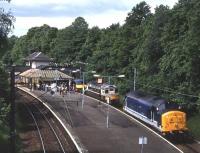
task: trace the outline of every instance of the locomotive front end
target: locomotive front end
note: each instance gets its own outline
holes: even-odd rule
[[[161,129],[162,133],[182,133],[187,130],[186,123],[186,114],[184,112],[178,111],[170,111],[168,112],[167,112],[163,114],[162,113],[161,120]]]
[[[117,94],[113,94],[109,96],[110,100],[110,103],[113,105],[115,105],[119,103],[119,95]]]

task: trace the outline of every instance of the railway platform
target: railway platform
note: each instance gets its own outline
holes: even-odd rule
[[[40,99],[52,109],[65,125],[81,149],[81,152],[100,153],[139,153],[142,151],[145,153],[154,153],[158,152],[167,153],[178,153],[183,152],[171,144],[143,126],[133,119],[115,109],[104,104],[92,98],[85,96],[84,99],[84,103],[82,103],[82,95],[74,92],[68,93],[63,96],[57,93],[52,96],[49,92],[40,91],[38,90],[30,91],[26,88],[22,88],[26,91],[33,94]],[[147,138],[147,144],[143,144],[143,150],[141,145],[139,143],[139,138],[143,136]],[[107,114],[109,114],[109,124],[107,124]]]

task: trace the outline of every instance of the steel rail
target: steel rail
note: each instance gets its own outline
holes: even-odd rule
[[[40,138],[43,150],[43,153],[47,153],[46,152],[43,139],[41,133],[37,122],[33,114],[26,104],[23,103],[26,108],[33,119],[35,124],[37,128],[38,133]]]
[[[66,153],[62,144],[55,130],[45,115],[35,104],[34,105],[39,111],[43,116],[46,121],[54,134],[56,138],[63,153]]]
[[[35,95],[29,91],[27,90],[25,89],[27,88],[17,87],[19,90],[20,91],[24,92],[25,94],[29,95],[34,98],[38,100],[40,102],[49,110],[50,110],[50,111],[54,116],[60,123],[64,129],[68,134],[69,136],[76,148],[79,153],[87,152],[87,151],[80,142],[77,137],[73,136],[71,132],[70,132],[66,126],[57,115],[52,109],[53,108],[51,108],[45,103]]]

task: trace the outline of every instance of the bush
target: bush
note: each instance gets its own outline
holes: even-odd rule
[[[199,140],[200,140],[200,121],[199,123],[200,119],[200,114],[195,114],[197,115],[188,118],[188,123],[187,121],[189,130],[194,137]]]

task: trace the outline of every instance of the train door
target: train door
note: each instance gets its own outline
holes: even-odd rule
[[[106,89],[102,88],[101,87],[100,96],[101,100],[104,100],[105,98]]]
[[[156,110],[157,110],[156,113],[156,120],[158,124],[159,127],[161,124],[161,116],[163,112],[166,108],[165,103],[163,103],[159,105]]]
[[[156,108],[152,107],[150,112],[151,114],[151,120],[153,123],[154,119],[155,109]]]

